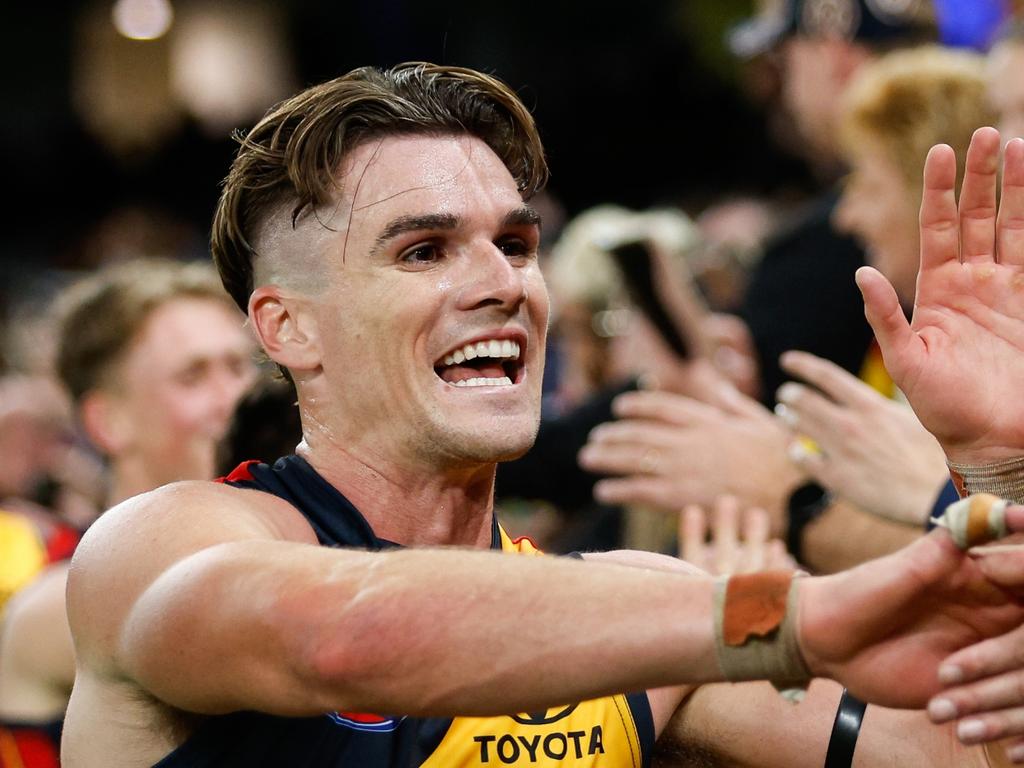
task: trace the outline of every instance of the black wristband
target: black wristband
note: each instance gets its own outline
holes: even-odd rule
[[[815,483],[808,483],[799,487],[790,495],[787,506],[788,516],[786,535],[786,546],[792,556],[799,562],[803,562],[802,541],[803,532],[805,527],[824,512],[830,502],[830,496],[821,486]]]
[[[867,704],[850,695],[844,688],[837,710],[823,768],[851,768],[857,741]]]

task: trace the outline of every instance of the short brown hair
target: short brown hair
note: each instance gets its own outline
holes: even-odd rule
[[[843,143],[848,154],[866,141],[877,143],[897,165],[909,189],[919,190],[927,153],[934,144],[946,143],[956,151],[958,164],[958,180],[962,180],[967,148],[974,131],[980,127],[993,124],[995,117],[986,99],[984,61],[978,54],[933,46],[888,54],[863,67],[844,96],[845,107],[840,126]]]
[[[548,171],[540,139],[531,114],[512,90],[494,77],[466,68],[411,62],[386,70],[365,67],[307,89],[272,108],[248,134],[236,137],[241,145],[224,185],[213,222],[211,250],[225,288],[244,312],[253,288],[254,233],[257,227],[282,204],[290,203],[293,226],[304,212],[330,202],[338,189],[336,175],[346,154],[369,139],[402,134],[468,134],[482,139],[506,165],[525,200],[545,185]]]
[[[72,285],[58,297],[55,306],[57,325],[57,372],[76,402],[89,391],[109,383],[112,371],[154,310],[171,300],[178,298],[201,298],[219,301],[234,312],[233,305],[221,286],[214,271],[208,264],[192,262],[186,263],[163,259],[139,259],[105,268]]]

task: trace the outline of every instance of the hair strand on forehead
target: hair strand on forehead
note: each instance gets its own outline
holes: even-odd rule
[[[310,213],[321,221],[317,209],[337,199],[341,183],[337,175],[345,157],[364,142],[400,135],[469,135],[484,141],[506,166],[524,199],[532,197],[547,182],[548,172],[539,135],[529,111],[509,87],[489,75],[466,68],[411,62],[386,70],[365,67],[305,90],[273,107],[249,133],[235,135],[240,147],[224,184],[212,226],[211,251],[225,288],[244,312],[253,289],[257,233],[275,211],[287,209],[293,230]]]

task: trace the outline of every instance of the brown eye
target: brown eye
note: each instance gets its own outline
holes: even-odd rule
[[[402,262],[414,265],[428,265],[439,261],[443,256],[443,252],[437,245],[428,243],[419,245],[404,252],[400,257]]]
[[[520,257],[527,257],[531,255],[532,249],[530,245],[520,237],[508,237],[497,241],[496,245],[506,256],[511,258]]]

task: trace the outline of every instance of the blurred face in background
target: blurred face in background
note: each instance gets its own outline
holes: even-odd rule
[[[145,468],[145,474],[159,484],[182,479],[209,479],[213,477],[216,445],[227,429],[236,403],[252,382],[255,372],[252,360],[253,341],[243,326],[242,317],[225,303],[206,298],[182,297],[169,300],[152,311],[122,358],[103,397],[103,438],[96,441],[115,462],[133,462]]]
[[[858,149],[849,156],[851,171],[846,181],[839,204],[834,214],[834,224],[837,229],[854,237],[863,245],[868,262],[886,276],[893,285],[903,306],[910,309],[913,305],[919,261],[918,191],[911,188],[897,164],[882,147],[869,141],[863,141]]]
[[[797,35],[785,41],[781,49],[783,66],[782,73],[782,100],[802,139],[807,143],[805,148],[810,159],[828,164],[837,160],[836,131],[841,99],[852,77],[871,54],[861,47],[839,39],[806,37]]]
[[[989,55],[987,63],[987,96],[992,107],[999,116],[998,126],[1004,143],[1013,137],[1024,137],[1024,41],[1008,40],[995,46]]]

